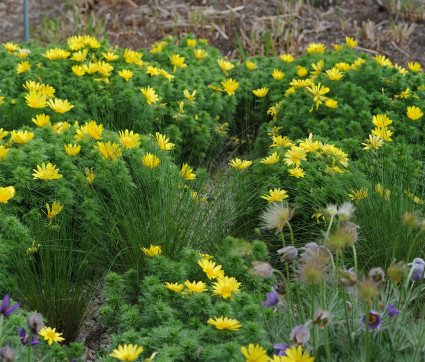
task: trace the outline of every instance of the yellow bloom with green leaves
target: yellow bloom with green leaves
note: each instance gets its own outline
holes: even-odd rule
[[[86,70],[84,66],[76,65],[75,66],[71,66],[73,67],[71,68],[73,73],[77,76],[83,76],[86,72]]]
[[[280,361],[283,362],[313,362],[315,359],[315,357],[310,357],[308,350],[303,351],[302,349],[302,345],[297,345],[299,346],[292,345],[292,347],[287,349],[286,349],[285,353],[286,355],[282,357],[281,357]],[[270,361],[274,361],[276,360],[272,360]]]
[[[323,54],[326,48],[324,45],[319,43],[320,44],[314,43],[310,43],[306,51],[307,51],[308,54]]]
[[[328,98],[325,103],[325,106],[329,108],[337,108],[338,104],[338,102],[336,100]]]
[[[254,62],[250,61],[246,61],[246,63],[245,64],[248,70],[255,70],[257,68],[257,64]]]
[[[50,220],[49,226],[52,222],[54,217],[58,215],[63,209],[63,206],[58,202],[54,201],[52,204],[52,205],[51,209],[50,206],[47,202],[46,204],[47,212],[43,211]]]
[[[191,282],[188,280],[184,282],[185,287],[186,285],[187,291],[184,292],[190,294],[197,293],[201,293],[207,291],[207,288],[205,283],[201,281],[197,282],[195,281]]]
[[[369,138],[365,140],[363,144],[361,145],[366,146],[362,148],[364,149],[362,150],[371,150],[373,151],[379,149],[384,144],[384,140],[378,135],[369,135]]]
[[[282,61],[289,63],[294,61],[294,57],[290,54],[285,54],[287,53],[283,54],[280,57]]]
[[[375,116],[373,116],[373,121],[372,121],[375,126],[378,127],[382,128],[387,126],[391,124],[392,122],[392,120],[388,118],[388,116],[382,114],[378,114]]]
[[[339,53],[344,47],[344,45],[342,44],[335,44],[333,45],[336,53]]]
[[[177,283],[173,283],[165,282],[164,287],[172,291],[176,292],[180,292],[184,289],[184,285],[182,284]]]
[[[69,143],[67,146],[65,143],[64,148],[65,146],[65,151],[67,155],[72,157],[78,155],[79,151],[80,153],[81,146],[79,145]]]
[[[267,356],[267,352],[264,348],[259,345],[249,344],[248,349],[244,346],[241,347],[241,351],[245,357],[247,362],[267,362],[269,361],[269,357]]]
[[[277,69],[274,69],[272,75],[275,80],[280,80],[284,77],[285,73]]]
[[[110,158],[110,159],[115,161],[116,160],[120,157],[122,157],[122,150],[117,143],[115,143],[111,144],[111,141],[109,141],[105,143],[103,142],[97,142],[97,146],[95,146],[99,151],[103,157],[103,158],[107,159]]]
[[[186,89],[183,92],[183,96],[188,99],[190,106],[194,101],[195,99],[196,89],[191,93]]]
[[[50,116],[43,113],[44,114],[39,114],[34,118],[32,118],[32,122],[33,122],[39,127],[44,127],[50,124]]]
[[[140,89],[143,94],[145,97],[148,104],[150,104],[154,103],[154,104],[159,101],[159,97],[156,93],[154,89],[149,86],[145,87]]]
[[[85,177],[90,184],[92,184],[93,183],[95,178],[96,178],[96,176],[93,171],[93,168],[85,168]]]
[[[317,84],[319,85],[312,84],[311,87],[307,87],[306,89],[310,92],[311,92],[314,97],[313,100],[316,104],[316,110],[317,110],[319,105],[328,98],[322,96],[330,91],[330,89],[329,88],[324,86],[319,83]]]
[[[216,327],[216,329],[223,330],[239,331],[242,326],[242,325],[238,320],[225,317],[222,316],[218,318],[214,315],[215,320],[211,318],[206,322]]]
[[[293,141],[291,140],[286,136],[282,136],[278,135],[279,136],[272,136],[272,140],[273,142],[270,148],[274,147],[279,148],[285,147],[289,147],[293,146]]]
[[[42,53],[43,57],[44,57],[50,60],[64,59],[68,58],[71,54],[70,52],[59,48],[56,48],[52,49],[48,49],[43,55]]]
[[[355,201],[357,203],[368,196],[368,189],[361,188],[358,190],[351,190],[350,189],[351,193],[347,195],[349,196],[351,200]]]
[[[38,92],[34,91],[30,91],[25,97],[28,106],[32,108],[43,108],[47,106],[47,101],[46,96]]]
[[[125,70],[118,71],[119,76],[126,80],[127,81],[131,78],[132,78],[134,74],[131,70],[123,69]]]
[[[76,61],[81,62],[85,60],[87,56],[88,52],[88,49],[84,49],[73,53],[70,59]]]
[[[308,69],[304,67],[300,66],[296,66],[297,71],[297,75],[301,77],[304,77],[308,75]]]
[[[56,98],[55,100],[49,99],[49,101],[47,103],[49,107],[57,113],[64,113],[70,111],[74,106],[67,101],[69,100],[61,100]]]
[[[224,298],[225,299],[229,298],[233,299],[234,298],[233,294],[240,293],[240,289],[241,285],[234,277],[230,277],[224,276],[223,277],[219,277],[216,282],[213,283],[213,291],[214,291],[213,295],[218,295]]]
[[[292,146],[284,155],[285,159],[284,161],[287,166],[291,166],[294,165],[298,167],[301,165],[301,161],[303,160],[307,160],[307,151],[305,148],[296,146]]]
[[[229,165],[237,169],[241,170],[245,169],[251,165],[252,163],[252,161],[244,160],[242,160],[238,158],[234,159],[236,160],[230,160]]]
[[[133,361],[138,358],[138,357],[143,351],[144,350],[142,346],[138,347],[138,345],[134,345],[130,344],[131,345],[124,344],[124,346],[120,345],[119,344],[118,349],[114,349],[111,354],[108,355],[115,358],[116,358],[122,361]]]
[[[0,128],[0,140],[1,140],[6,136],[10,133],[2,128]]]
[[[314,152],[318,150],[321,146],[321,142],[317,141],[313,141],[313,135],[314,134],[310,133],[308,138],[304,139],[306,140],[302,142],[300,142],[299,147],[301,147],[305,149],[310,152]]]
[[[24,61],[20,63],[19,63],[16,68],[17,74],[20,74],[25,72],[31,69],[31,66],[28,61]]]
[[[95,121],[91,121],[89,122],[85,122],[85,125],[82,126],[78,129],[76,129],[76,134],[74,137],[76,140],[93,138],[97,140],[102,139],[103,126],[102,124],[98,125],[97,125]]]
[[[390,130],[386,127],[377,127],[371,131],[372,135],[377,136],[379,136],[384,140],[389,142],[392,141],[391,137],[393,133],[394,132]]]
[[[272,190],[271,188],[269,191],[269,195],[265,195],[259,196],[262,198],[268,201],[269,204],[275,202],[281,201],[289,197],[286,190],[281,190],[280,188],[276,188]]]
[[[343,74],[343,73],[339,72],[341,71],[335,67],[334,67],[331,69],[326,71],[326,76],[327,76],[329,80],[340,80],[342,78]]]
[[[202,61],[204,57],[206,57],[208,54],[205,50],[201,49],[194,49],[194,54],[196,58],[200,61]]]
[[[269,88],[265,87],[260,88],[255,90],[253,90],[254,95],[255,95],[260,98],[264,97],[268,94]]]
[[[231,78],[229,78],[225,80],[227,81],[221,82],[221,83],[224,89],[229,95],[233,95],[237,89],[239,85],[239,83]]]
[[[418,72],[422,70],[421,68],[421,64],[417,63],[418,62],[412,63],[414,62],[409,62],[408,65],[409,70],[413,72]]]
[[[180,68],[188,66],[185,63],[185,58],[180,56],[179,54],[173,54],[169,57],[171,62],[171,63],[174,67],[174,73],[176,70],[176,68]]]
[[[0,187],[0,203],[6,203],[15,196],[15,189],[13,186],[9,186],[7,187]]]
[[[50,345],[54,342],[61,342],[65,340],[62,336],[61,338],[62,333],[60,333],[56,332],[56,328],[46,327],[45,327],[39,331],[38,334],[48,341],[49,346]]]
[[[3,160],[6,156],[9,151],[10,150],[3,145],[0,145],[0,160]]]
[[[14,131],[14,130],[10,132],[11,137],[14,143],[21,144],[25,144],[31,140],[34,136],[34,134],[33,132],[23,131]]]
[[[423,113],[422,113],[420,108],[418,107],[413,106],[411,107],[407,107],[407,117],[411,119],[412,120],[417,120],[423,116]]]
[[[305,173],[303,169],[298,167],[294,167],[296,168],[289,168],[288,171],[289,175],[293,177],[299,178],[303,178],[305,175]]]
[[[197,40],[195,39],[187,39],[187,46],[190,47],[195,47],[197,43]]]
[[[155,135],[154,140],[155,138],[155,144],[161,148],[159,149],[166,150],[172,150],[174,147],[176,145],[170,142],[169,143],[169,138],[168,138],[164,135],[163,135],[158,132],[156,132]]]
[[[276,151],[273,154],[267,157],[266,157],[259,162],[261,163],[270,165],[271,164],[277,163],[279,160],[279,156]]]
[[[119,55],[115,54],[114,53],[109,51],[109,52],[104,53],[103,51],[102,56],[108,61],[113,61],[117,59],[119,59]]]
[[[10,42],[6,42],[8,43],[2,43],[2,44],[4,47],[8,52],[12,52],[16,51],[20,48],[16,43]]]
[[[162,254],[162,250],[160,246],[155,246],[151,244],[149,249],[145,248],[141,248],[141,249],[147,256],[152,257]]]
[[[205,258],[201,259],[197,263],[202,269],[210,280],[213,279],[219,278],[224,276],[224,272],[221,268],[223,267],[220,265],[216,265],[216,263],[212,261]]]
[[[159,166],[160,160],[157,156],[150,153],[148,153],[144,155],[142,159],[142,162],[144,166],[150,168],[155,168]]]
[[[57,169],[55,165],[49,163],[46,165],[42,162],[42,166],[37,165],[37,170],[33,169],[34,173],[32,175],[35,177],[32,179],[38,179],[47,180],[58,179],[63,177],[63,175],[59,174],[59,169]]]
[[[134,147],[138,147],[141,143],[139,134],[135,133],[132,132],[134,131],[128,131],[127,129],[124,131],[119,131],[120,138],[119,139],[120,142],[124,148],[130,149]]]
[[[196,174],[194,172],[193,174],[193,169],[189,167],[187,163],[186,163],[182,165],[181,174],[182,178],[186,180],[192,180],[196,178]]]
[[[351,48],[353,48],[357,46],[358,44],[359,43],[352,38],[347,36],[345,38],[346,42],[346,45]]]
[[[218,64],[225,74],[227,74],[227,72],[235,67],[232,63],[224,59],[217,59]]]

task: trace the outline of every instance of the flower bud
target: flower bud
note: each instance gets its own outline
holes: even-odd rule
[[[375,282],[378,286],[382,284],[384,282],[385,278],[385,274],[381,267],[377,267],[379,268],[373,268],[370,270],[368,275],[371,280]]]
[[[37,313],[33,313],[29,315],[27,322],[27,324],[29,328],[34,335],[37,335],[38,333],[44,326],[43,318],[41,314]]]
[[[313,322],[313,326],[318,325],[319,328],[324,328],[329,325],[330,319],[330,314],[328,311],[322,310],[318,310],[314,315]]]
[[[6,346],[0,349],[0,361],[5,362],[14,362],[15,352],[13,349],[8,346]]]
[[[347,270],[340,272],[338,283],[343,286],[346,287],[352,287],[356,284],[358,280],[356,274],[348,270]]]
[[[287,246],[287,247],[282,248],[277,251],[278,254],[282,254],[281,259],[282,262],[288,262],[293,260],[297,257],[298,253],[298,251],[295,247],[291,246]]]
[[[259,261],[252,261],[252,263],[254,267],[250,272],[251,275],[254,276],[262,278],[269,278],[273,275],[273,270],[272,266],[268,263],[261,262]]]
[[[347,301],[346,300],[346,304],[348,312],[351,313],[352,311],[352,306],[351,302]]]
[[[310,337],[310,333],[308,329],[303,325],[299,326],[298,326],[293,329],[290,335],[290,340],[291,340],[293,344],[297,345],[299,344],[303,345],[308,341]]]
[[[347,245],[354,245],[358,239],[358,234],[357,230],[359,227],[358,225],[352,222],[348,221],[343,221],[340,228],[342,233],[343,232],[346,236],[346,241]]]
[[[419,219],[416,213],[412,212],[405,212],[402,217],[402,224],[409,228],[415,228],[417,227],[419,223]]]

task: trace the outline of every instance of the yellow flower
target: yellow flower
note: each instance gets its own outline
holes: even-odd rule
[[[314,80],[312,79],[291,79],[293,80],[289,83],[292,87],[287,89],[286,92],[286,96],[290,93],[295,93],[295,88],[307,87],[308,86],[314,84]]]
[[[313,86],[305,88],[309,91],[314,95],[313,101],[316,102],[316,110],[317,110],[319,105],[323,103],[321,102],[327,98],[325,97],[321,96],[329,92],[330,90],[328,87],[322,86],[321,85],[319,82],[318,85],[313,84],[311,85]]]
[[[100,61],[98,62],[97,63],[97,72],[101,74],[106,77],[108,77],[110,76],[110,72],[115,68],[107,62]]]
[[[5,97],[1,96],[0,97],[0,104],[1,106],[4,102]],[[14,104],[15,101],[13,99],[11,103]]]
[[[116,160],[120,157],[122,156],[122,150],[119,146],[119,145],[114,142],[112,145],[110,141],[106,143],[102,142],[97,142],[97,146],[95,146],[100,152],[105,159],[111,158],[112,160]]]
[[[43,54],[42,55],[50,60],[60,59],[64,59],[68,58],[71,54],[71,53],[65,50],[58,48],[54,48],[56,49],[49,49]]]
[[[306,51],[307,51],[308,54],[323,54],[326,48],[327,47],[322,44],[310,43]]]
[[[141,66],[145,63],[140,59],[143,57],[143,54],[138,53],[134,51],[127,49],[125,49],[124,52],[123,56],[126,63],[129,64],[134,64],[140,66]]]
[[[19,63],[16,68],[17,72],[17,74],[20,74],[25,72],[29,70],[30,70],[31,66],[28,61],[24,61],[24,62]]]
[[[60,122],[51,127],[54,132],[58,134],[62,133],[64,131],[70,127],[70,125],[69,123],[65,121],[66,122]]]
[[[157,156],[150,153],[148,153],[144,155],[142,161],[144,166],[148,167],[149,168],[155,168],[159,165],[160,161],[160,160]]]
[[[385,127],[391,124],[392,122],[393,121],[389,119],[388,116],[382,114],[378,114],[375,116],[373,116],[373,124],[377,127]]]
[[[47,106],[46,96],[41,94],[41,93],[33,91],[30,91],[25,97],[28,106],[32,108],[43,108]]]
[[[420,108],[418,107],[412,106],[414,107],[407,107],[407,117],[413,120],[416,120],[423,116],[423,113],[422,113]]]
[[[212,261],[205,258],[200,260],[197,263],[202,269],[210,280],[222,277],[224,277],[224,271],[220,269],[222,268],[221,264],[216,266],[216,263]]]
[[[267,164],[273,164],[278,162],[279,160],[279,155],[277,155],[277,152],[274,152],[273,154],[267,157],[260,161],[260,163]]]
[[[123,69],[125,70],[118,71],[119,76],[120,76],[126,80],[127,81],[131,78],[133,77],[134,73],[130,70]]]
[[[177,283],[172,283],[166,282],[164,286],[166,288],[175,292],[179,292],[183,290],[185,285]]]
[[[331,108],[336,108],[337,106],[337,101],[329,98],[329,99],[326,100],[325,105],[326,107]]]
[[[14,53],[14,55],[20,58],[25,58],[32,52],[28,49],[19,49],[18,51]]]
[[[2,129],[4,128],[0,128],[0,140],[2,140],[9,132],[5,130]]]
[[[81,146],[79,145],[74,144],[74,145],[70,143],[71,144],[65,145],[64,144],[65,150],[67,155],[72,156],[76,156],[80,152]]]
[[[251,61],[247,61],[245,64],[248,69],[251,70],[255,70],[257,68],[257,64],[256,63]]]
[[[58,202],[54,201],[52,204],[52,208],[50,210],[50,205],[47,203],[46,202],[47,213],[43,211],[51,221],[52,223],[53,218],[57,215],[63,210],[63,206]]]
[[[305,175],[305,173],[303,169],[298,167],[294,167],[296,168],[292,168],[288,169],[288,171],[291,177],[292,176],[298,178],[306,176]]]
[[[382,55],[377,54],[373,59],[377,61],[381,66],[384,66],[393,67],[392,62],[384,56]]]
[[[187,287],[188,291],[187,293],[193,294],[194,293],[200,293],[206,291],[207,291],[206,285],[205,283],[201,281],[197,282],[195,281],[191,282],[188,280],[184,282],[184,285]]]
[[[267,355],[267,351],[262,347],[258,345],[250,344],[249,343],[248,349],[242,345],[241,350],[245,357],[247,362],[267,362],[269,361],[269,357]]]
[[[326,76],[327,76],[329,80],[338,80],[342,78],[343,74],[335,67],[334,67],[331,69],[326,71]]]
[[[400,74],[404,75],[408,73],[408,71],[404,68],[400,66],[396,63],[394,66],[399,72]]]
[[[228,71],[234,68],[234,64],[230,63],[232,62],[227,61],[224,59],[217,59],[218,64],[222,70],[223,70],[226,75]]]
[[[210,254],[198,252],[199,256],[203,259],[209,260],[213,259],[213,255],[212,257]]]
[[[192,47],[196,46],[197,41],[194,39],[187,39],[187,45],[188,47]]]
[[[229,165],[237,169],[242,170],[248,167],[252,164],[252,161],[242,160],[238,158],[234,159],[236,160],[230,160]]]
[[[372,135],[376,136],[380,136],[383,140],[388,141],[392,141],[391,136],[394,133],[386,127],[377,127],[371,131]]]
[[[376,190],[379,194],[381,198],[385,198],[385,200],[388,200],[390,196],[391,192],[389,189],[384,189],[383,186],[379,183],[375,185],[375,192]]]
[[[57,333],[55,328],[45,327],[44,328],[40,330],[38,334],[43,337],[44,337],[45,340],[47,340],[49,345],[53,344],[51,343],[54,342],[61,342],[65,339],[63,337],[59,337],[63,334],[61,333]]]
[[[162,42],[156,42],[153,44],[151,46],[152,49],[149,51],[153,54],[157,54],[161,52],[164,46],[168,45],[169,44],[165,41],[160,41]]]
[[[272,139],[273,143],[270,147],[270,148],[274,147],[278,148],[285,147],[289,147],[293,146],[293,144],[291,140],[286,136],[283,136],[283,137],[279,135],[280,136],[272,136]]]
[[[71,68],[74,74],[78,76],[83,76],[86,72],[86,70],[84,66],[74,65],[76,66],[72,66],[72,68]]]
[[[81,62],[86,59],[88,53],[88,49],[83,49],[85,50],[76,51],[78,52],[73,53],[71,58],[69,59],[76,61]]]
[[[234,319],[230,319],[226,317],[220,316],[222,317],[218,318],[214,315],[215,320],[214,321],[211,317],[207,322],[209,324],[214,325],[217,329],[222,330],[226,330],[239,331],[242,326],[242,325],[238,320]]]
[[[290,349],[288,347],[285,352],[286,356],[281,357],[281,362],[313,362],[315,358],[310,356],[307,350],[303,352],[302,347],[303,346],[299,344],[297,348],[294,344]]]
[[[216,282],[214,282],[212,287],[214,292],[212,295],[219,295],[226,299],[230,297],[232,300],[233,298],[232,292],[233,293],[240,293],[240,289],[238,288],[242,285],[233,277],[232,277],[222,276],[224,277],[219,277]]]
[[[276,80],[281,80],[284,76],[284,72],[281,71],[277,69],[274,69],[273,73],[272,74],[273,78]]]
[[[263,87],[255,90],[253,90],[254,95],[255,95],[260,98],[266,96],[269,90],[267,87]]]
[[[93,168],[85,168],[85,176],[87,180],[90,184],[92,184],[96,176],[93,171]]]
[[[335,44],[333,45],[336,53],[339,53],[344,47],[344,45],[340,44]]]
[[[164,135],[163,135],[158,132],[156,132],[155,137],[155,143],[163,150],[171,150],[174,148],[175,144],[169,142],[169,138],[168,138]]]
[[[173,54],[169,57],[171,62],[171,63],[174,67],[174,71],[178,68],[186,67],[188,65],[184,63],[185,59],[184,57],[180,57],[180,55],[178,54]]]
[[[119,140],[122,145],[126,148],[129,149],[134,147],[138,147],[141,143],[140,142],[140,138],[139,134],[133,134],[133,130],[129,132],[127,129],[124,131],[119,131],[120,138]]]
[[[9,52],[13,52],[19,49],[20,47],[16,44],[12,42],[8,42],[6,43],[2,43],[2,44],[7,51]]]
[[[34,173],[32,175],[35,177],[32,179],[38,179],[47,180],[58,179],[63,177],[63,175],[59,174],[59,169],[56,169],[56,166],[49,163],[46,166],[43,162],[41,168],[38,164],[37,166],[37,170],[33,169]]]
[[[262,198],[268,201],[269,204],[273,202],[280,201],[284,200],[284,199],[288,198],[287,191],[283,190],[279,190],[281,189],[279,188],[273,190],[269,189],[269,195],[265,195],[259,196]]]
[[[162,254],[162,251],[160,246],[155,246],[151,244],[149,249],[145,248],[141,248],[141,249],[147,256],[152,257]]]
[[[47,103],[51,109],[52,109],[57,113],[64,113],[70,111],[74,106],[69,103],[68,100],[61,100],[56,98],[55,100],[49,99],[49,101]]]
[[[160,68],[151,66],[148,66],[146,72],[146,74],[148,74],[152,76],[157,76],[161,74],[160,72]]]
[[[13,186],[10,186],[6,187],[0,187],[0,203],[7,203],[8,201],[9,200],[14,197],[15,193],[15,189]]]
[[[94,62],[90,62],[89,65],[85,64],[83,65],[85,72],[89,74],[93,74],[97,72],[98,70],[98,64]]]
[[[335,63],[335,68],[342,72],[345,71],[349,70],[351,69],[351,65],[345,62],[341,62],[336,64]]]
[[[314,141],[313,143],[313,135],[314,134],[310,133],[308,138],[304,139],[306,140],[302,142],[299,144],[299,147],[301,147],[305,149],[310,152],[314,152],[318,150],[321,146],[321,143],[318,141]]]
[[[192,173],[193,169],[188,166],[186,163],[182,165],[181,174],[182,178],[186,180],[192,180],[196,178],[196,174]]]
[[[304,148],[295,146],[292,146],[291,149],[286,152],[284,156],[285,158],[284,162],[287,166],[296,165],[298,168],[300,165],[302,160],[306,160],[307,152],[308,151]]]
[[[239,85],[239,83],[231,78],[229,78],[225,80],[227,81],[221,82],[221,83],[224,88],[224,89],[229,95],[233,95],[238,87]]]
[[[308,69],[304,67],[300,66],[296,66],[298,76],[303,77],[305,77],[308,73]]]
[[[412,63],[414,62],[410,62],[408,63],[408,67],[411,71],[416,72],[422,71],[421,70],[421,64],[417,63],[418,62]]]
[[[351,190],[350,189],[351,193],[347,195],[354,201],[357,203],[361,200],[367,197],[368,195],[368,190],[363,188],[358,189],[360,190]]]
[[[124,346],[118,345],[118,349],[114,349],[112,353],[108,355],[115,358],[116,358],[122,361],[133,361],[138,358],[138,357],[143,351],[143,347],[141,346],[139,347],[136,345],[129,344],[131,345],[124,344]]]
[[[68,48],[74,51],[78,50],[84,47],[82,36],[73,36],[67,39]]]
[[[290,54],[282,54],[280,57],[282,61],[289,63],[294,61],[294,57]]]
[[[192,104],[195,99],[196,89],[192,92],[192,93],[191,95],[187,89],[186,88],[183,92],[183,96],[189,100],[189,104]]]
[[[146,98],[148,104],[155,103],[160,100],[154,89],[149,86],[145,87],[140,89],[143,94]]]
[[[197,192],[195,191],[193,191],[191,196],[193,201],[198,202],[204,202],[208,200],[207,196],[201,197],[199,197]]]
[[[39,127],[43,127],[50,124],[50,116],[46,115],[43,113],[44,114],[39,114],[34,118],[32,118],[32,122],[33,122]]]
[[[12,140],[13,138],[13,142],[20,144],[24,144],[28,142],[34,137],[34,133],[26,131],[25,132],[21,131],[14,131],[14,130],[10,132],[11,136]]]
[[[204,49],[193,49],[193,53],[195,54],[196,59],[201,60],[205,58],[208,54]]]
[[[351,48],[353,48],[357,46],[358,44],[359,43],[352,38],[347,36],[345,38],[347,46]]]
[[[316,64],[313,63],[312,66],[314,70],[315,71],[311,71],[311,74],[315,77],[321,74],[322,70],[324,66],[324,62],[322,59]]]
[[[174,77],[175,76],[168,73],[168,72],[163,69],[160,69],[160,74],[166,78],[166,80],[167,78],[170,83],[171,81]]]
[[[98,125],[97,125],[95,121],[90,121],[92,122],[85,122],[85,125],[80,127],[80,129],[76,129],[76,135],[73,137],[77,140],[84,139],[88,139],[91,137],[97,140],[102,139],[103,126],[102,124]]]
[[[10,150],[3,145],[0,145],[0,160],[4,159],[9,151]]]
[[[113,61],[119,58],[119,55],[117,55],[112,52],[108,52],[106,53],[102,53],[102,56],[108,61]]]
[[[358,58],[352,65],[351,68],[355,70],[359,69],[362,64],[366,62],[366,60],[362,58]]]

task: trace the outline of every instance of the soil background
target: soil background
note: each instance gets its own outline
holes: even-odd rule
[[[86,33],[92,23],[93,35],[102,37],[106,34],[111,44],[130,49],[149,48],[151,44],[170,34],[181,36],[191,32],[202,38],[208,39],[210,44],[220,49],[224,56],[231,58],[241,56],[237,40],[242,45],[247,55],[276,55],[287,52],[297,55],[302,53],[310,42],[323,43],[330,49],[334,43],[343,43],[348,35],[359,41],[359,49],[374,55],[378,53],[389,57],[393,62],[406,67],[408,62],[425,63],[425,0],[267,0],[237,0],[231,1],[213,0],[29,0],[31,39],[42,44],[63,42],[70,35]],[[0,0],[0,42],[13,41],[23,43],[23,0]]]

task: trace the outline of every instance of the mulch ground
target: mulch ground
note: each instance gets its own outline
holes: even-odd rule
[[[406,67],[408,62],[425,62],[425,30],[423,2],[418,1],[416,8],[398,10],[390,5],[397,2],[389,0],[349,0],[339,1],[331,0],[301,1],[270,0],[266,2],[262,0],[158,0],[154,1],[132,0],[29,0],[30,20],[32,38],[39,42],[46,44],[52,41],[62,41],[74,33],[84,33],[92,21],[94,33],[106,33],[111,44],[133,49],[149,48],[151,44],[170,34],[181,36],[191,32],[202,38],[206,38],[226,56],[230,58],[241,55],[237,53],[236,32],[248,55],[261,54],[279,54],[287,51],[293,54],[301,54],[310,42],[323,43],[330,49],[334,43],[343,43],[346,35],[358,39],[360,49],[373,55],[378,53],[387,56],[394,62]],[[23,42],[23,18],[22,1],[12,0],[1,0],[0,5],[0,42],[12,41]],[[43,20],[44,16],[57,24],[50,27]],[[271,47],[267,47],[265,39],[271,39]]]

